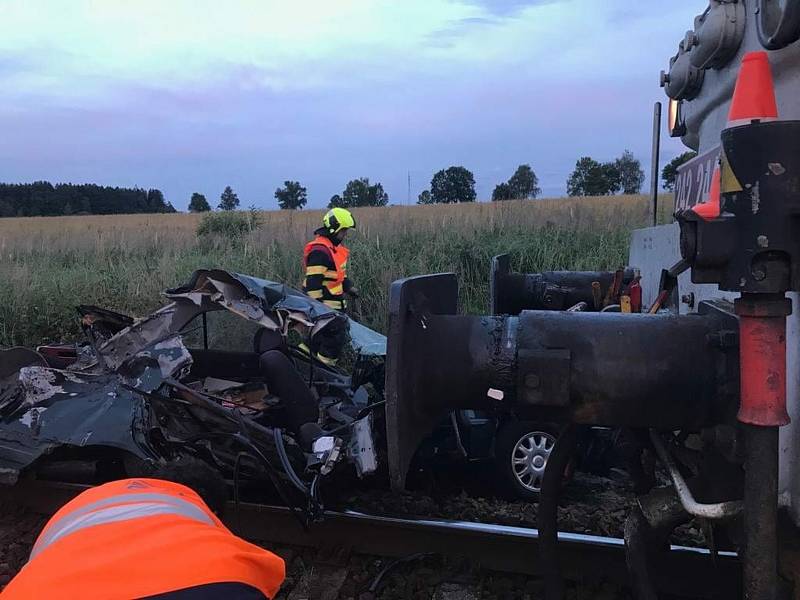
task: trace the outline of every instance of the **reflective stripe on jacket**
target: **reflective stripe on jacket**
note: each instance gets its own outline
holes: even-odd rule
[[[304,247],[304,260],[305,278],[303,288],[305,293],[311,297],[321,301],[330,307],[342,311],[346,306],[344,290],[349,249],[341,245],[336,245],[325,236],[319,235]],[[323,261],[323,264],[311,264],[308,256],[317,251],[323,254],[328,260]]]
[[[47,524],[34,545],[30,560],[3,592],[2,600],[50,598],[120,599],[141,598],[192,589],[196,592],[204,587],[230,583],[267,598],[273,598],[284,579],[285,567],[282,559],[233,535],[210,510],[195,492],[182,485],[154,479],[130,479],[113,482],[87,490],[61,508]]]

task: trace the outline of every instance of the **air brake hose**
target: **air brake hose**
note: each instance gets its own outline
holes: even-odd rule
[[[277,451],[282,465],[292,484],[302,493],[307,497],[311,497],[311,493],[296,473],[289,460],[285,447],[282,432],[280,428],[274,428],[273,433]]]
[[[543,567],[545,588],[545,600],[563,600],[565,593],[565,588],[558,555],[558,502],[565,471],[574,453],[577,442],[577,426],[570,423],[560,434],[546,465],[541,487],[537,518],[539,533],[539,559]]]

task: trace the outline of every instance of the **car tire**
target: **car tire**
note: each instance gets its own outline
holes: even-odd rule
[[[502,492],[507,496],[514,499],[533,500],[538,499],[545,468],[558,436],[558,428],[552,425],[526,421],[508,421],[498,430],[495,440],[495,463],[497,475]]]

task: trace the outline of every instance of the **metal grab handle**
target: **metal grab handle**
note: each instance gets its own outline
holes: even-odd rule
[[[743,508],[743,501],[729,501],[709,504],[697,502],[693,496],[689,487],[681,474],[659,435],[655,430],[650,429],[650,437],[657,454],[659,458],[668,470],[672,481],[683,508],[692,516],[710,519],[721,519],[733,517],[740,513]]]

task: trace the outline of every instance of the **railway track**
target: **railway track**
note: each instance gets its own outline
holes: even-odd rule
[[[237,506],[230,502],[223,517],[229,527],[243,537],[268,545],[313,548],[330,556],[357,554],[396,558],[419,554],[432,554],[462,558],[483,569],[541,577],[538,558],[539,537],[537,529],[461,521],[371,515],[353,511],[325,511],[323,520],[306,528],[285,507],[242,502]],[[660,589],[664,594],[678,598],[739,598],[740,564],[735,553],[722,552],[714,556],[706,549],[673,546],[662,554],[657,575]],[[625,560],[624,543],[622,539],[564,532],[559,532],[559,549],[564,575],[567,579],[583,582],[606,581],[623,587],[629,582]],[[47,516],[84,489],[84,485],[47,482],[28,482],[0,490],[0,500],[16,504]]]

